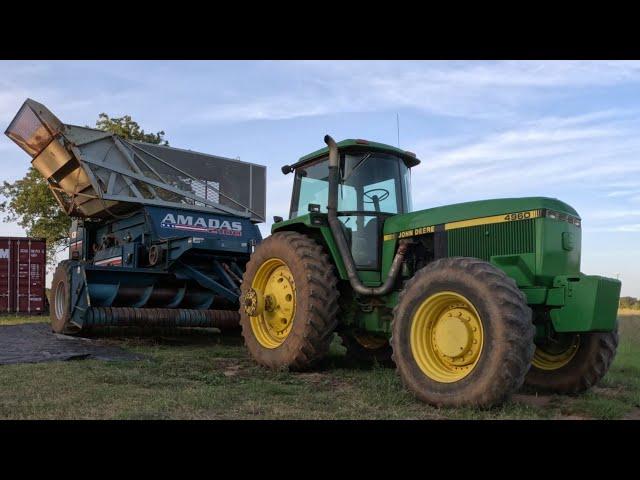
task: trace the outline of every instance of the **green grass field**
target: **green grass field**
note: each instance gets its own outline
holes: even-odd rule
[[[601,385],[578,397],[532,395],[519,391],[508,404],[486,411],[471,409],[436,409],[417,401],[403,389],[394,369],[349,363],[339,342],[334,343],[329,357],[318,370],[308,373],[271,372],[254,365],[245,352],[240,338],[223,338],[217,334],[203,331],[186,336],[170,337],[109,337],[105,340],[146,356],[143,361],[111,362],[92,360],[0,366],[0,419],[442,419],[574,419],[583,418],[606,419],[640,418],[640,314],[636,311],[620,311],[621,342],[615,362]],[[0,317],[0,325],[49,320],[44,317]]]

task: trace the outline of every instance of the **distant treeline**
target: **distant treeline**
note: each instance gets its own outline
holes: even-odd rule
[[[640,300],[637,298],[629,296],[625,296],[620,298],[620,302],[619,304],[620,308],[633,309],[640,310]]]

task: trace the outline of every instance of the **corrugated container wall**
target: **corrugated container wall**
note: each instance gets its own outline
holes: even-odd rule
[[[0,313],[16,313],[33,314],[44,313],[46,309],[45,287],[46,271],[46,242],[42,239],[9,237],[0,237]]]

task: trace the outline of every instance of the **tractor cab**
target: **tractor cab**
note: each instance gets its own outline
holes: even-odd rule
[[[380,270],[379,242],[382,236],[382,228],[386,217],[411,211],[410,168],[420,163],[414,154],[383,144],[361,140],[345,140],[338,143],[340,154],[339,161],[337,215],[340,220],[356,266],[360,270]],[[285,173],[295,171],[295,177],[289,218],[293,219],[313,211],[327,213],[329,189],[329,166],[328,147],[301,158],[295,165],[282,167]]]

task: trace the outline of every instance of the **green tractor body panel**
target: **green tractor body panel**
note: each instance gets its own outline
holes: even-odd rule
[[[418,165],[421,162],[411,153],[392,146],[376,142],[365,140],[347,139],[337,143],[338,148],[342,151],[356,150],[364,148],[368,151],[387,153],[395,154],[401,158],[411,167]],[[324,157],[328,155],[328,147],[324,147],[300,158],[296,164],[297,165],[303,164]]]
[[[576,211],[568,205],[558,200],[544,197],[525,197],[477,201],[438,207],[391,217],[384,224],[383,266],[389,267],[397,240],[424,235],[434,235],[439,238],[437,242],[443,256],[468,256],[490,261],[495,256],[508,256],[530,254],[527,258],[529,267],[535,267],[532,273],[545,277],[547,283],[552,281],[553,276],[561,274],[578,274],[580,262],[580,220]],[[562,246],[562,239],[565,231],[575,244],[573,250],[565,250]],[[556,220],[545,216],[549,211],[564,219]],[[510,260],[504,259],[503,264],[508,265]],[[535,258],[534,265],[530,262]]]
[[[615,328],[621,283],[617,280],[598,276],[588,276],[580,272],[581,236],[581,220],[577,212],[569,205],[557,199],[542,197],[526,197],[475,201],[386,216],[382,220],[379,240],[379,269],[358,269],[358,275],[365,286],[379,286],[387,277],[400,240],[406,239],[420,243],[432,254],[432,259],[457,256],[479,258],[495,265],[511,277],[525,294],[536,318],[546,318],[556,332],[610,331]],[[312,236],[326,247],[333,260],[339,279],[347,281],[346,271],[324,212],[316,211],[274,224],[271,231],[296,230]],[[390,330],[390,317],[381,308],[360,312],[357,327],[365,330],[388,334]],[[395,153],[409,167],[420,163],[413,155],[389,146],[368,141],[367,150]],[[305,165],[327,155],[326,147],[303,157],[293,167]],[[380,299],[390,310],[396,304],[398,289]],[[341,149],[362,148],[361,141],[347,140],[337,144]],[[405,268],[401,274],[405,280],[415,273]]]
[[[575,277],[559,276],[555,278],[556,289],[564,299],[560,308],[549,310],[554,329],[558,332],[568,332],[611,331],[615,325],[619,300],[621,283],[615,279],[592,275],[582,275]]]

